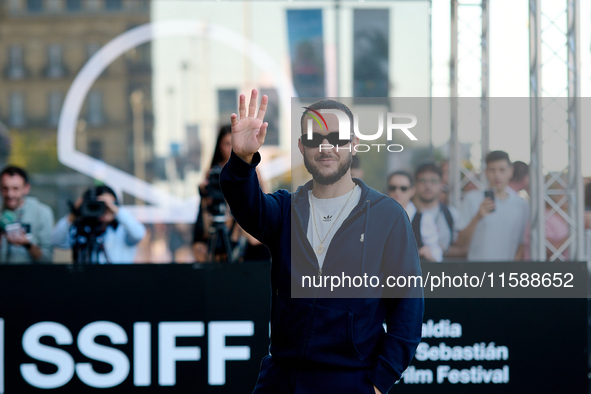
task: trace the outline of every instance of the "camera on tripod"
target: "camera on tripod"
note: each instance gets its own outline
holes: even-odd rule
[[[103,254],[106,260],[108,261],[103,244],[104,240],[105,224],[101,221],[101,217],[106,213],[108,208],[105,202],[96,200],[97,194],[96,188],[91,188],[84,194],[82,202],[79,207],[75,207],[71,202],[69,203],[71,212],[75,218],[70,230],[73,241],[73,245],[72,250],[74,263],[81,264],[93,264],[99,262],[99,254]]]
[[[230,236],[229,231],[226,225],[226,221],[227,205],[221,189],[220,178],[222,167],[217,164],[210,169],[208,177],[208,182],[205,188],[207,198],[207,210],[212,216],[212,224],[209,229],[208,256],[208,261],[214,261],[216,255],[225,254],[225,259],[231,263],[235,262],[237,258],[236,254],[230,240]],[[221,245],[218,245],[218,240],[221,241]]]
[[[214,218],[222,216],[225,218],[226,212],[226,205],[224,196],[221,189],[220,180],[220,175],[223,168],[217,165],[212,167],[209,173],[207,186],[205,188],[207,197],[211,198],[209,199],[207,206],[207,210]]]

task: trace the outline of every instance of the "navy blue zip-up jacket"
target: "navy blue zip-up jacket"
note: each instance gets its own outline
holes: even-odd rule
[[[324,298],[336,296],[329,289],[301,288],[302,276],[320,276],[316,256],[306,236],[310,212],[307,192],[313,187],[311,181],[292,194],[283,189],[268,195],[261,191],[255,169],[260,160],[260,154],[256,153],[251,164],[246,163],[233,153],[221,174],[221,188],[234,216],[242,228],[267,246],[272,256],[271,279],[272,296],[270,353],[275,362],[290,365],[301,365],[359,371],[384,394],[389,390],[409,364],[420,341],[424,306],[421,288],[397,289],[386,298],[375,297],[375,288],[353,288],[349,298]],[[370,188],[358,179],[353,179],[361,189],[360,201],[335,234],[328,248],[321,275],[359,275],[378,276],[383,284],[388,276],[421,276],[417,246],[407,214],[397,202]],[[382,328],[385,320],[387,332]],[[260,377],[264,375],[263,364]]]

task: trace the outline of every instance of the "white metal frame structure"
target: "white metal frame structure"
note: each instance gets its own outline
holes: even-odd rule
[[[459,128],[458,107],[461,102],[457,97],[480,97],[481,103],[481,112],[480,116],[481,124],[481,168],[484,169],[484,160],[489,150],[489,52],[488,48],[489,40],[489,0],[451,0],[451,34],[450,57],[450,113],[451,124],[449,170],[449,200],[452,205],[459,207],[462,189],[468,182],[472,182],[483,191],[487,184],[483,171],[479,179],[460,159],[465,153],[461,146],[458,133]],[[461,63],[467,59],[480,63],[480,73],[478,80],[465,78],[460,75]],[[461,16],[467,11],[472,15],[476,7],[480,10],[479,19],[475,20]],[[478,45],[473,45],[476,40]]]
[[[583,261],[585,257],[585,246],[583,192],[583,182],[581,160],[581,130],[579,101],[580,93],[579,18],[579,0],[564,0],[564,9],[557,14],[545,14],[541,0],[529,0],[530,54],[530,115],[531,157],[530,172],[531,244],[532,260],[542,261],[547,259],[547,248],[550,252],[549,261],[566,260],[565,252],[568,248],[568,261]],[[561,171],[548,171],[544,166],[543,154],[545,145],[553,142],[562,137],[568,151],[568,162]],[[569,226],[569,237],[560,245],[554,246],[546,239],[545,232],[546,218],[553,214],[559,214]],[[545,87],[549,77],[543,75],[544,68],[553,62],[561,64],[567,83],[557,92]],[[557,108],[564,112],[565,124],[561,125],[550,121],[548,113],[555,114]],[[551,196],[560,196],[557,202]]]

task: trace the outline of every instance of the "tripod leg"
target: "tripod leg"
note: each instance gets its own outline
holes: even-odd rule
[[[208,262],[214,262],[215,258],[215,252],[217,245],[218,236],[218,232],[217,230],[213,232],[212,232],[211,236],[209,240],[208,251]]]
[[[228,229],[224,227],[222,237],[223,235],[224,246],[226,251],[227,259],[229,263],[233,263],[234,261],[230,239]]]

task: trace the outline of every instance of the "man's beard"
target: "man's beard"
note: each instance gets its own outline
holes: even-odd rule
[[[312,162],[311,163],[305,154],[304,157],[304,163],[307,170],[312,176],[315,181],[322,185],[331,185],[335,183],[341,179],[347,172],[350,168],[352,161],[352,154],[349,154],[344,162],[340,164],[336,171],[331,174],[323,175],[316,166],[314,166]],[[324,157],[331,157],[327,155],[328,156],[321,156],[320,159]]]
[[[418,196],[418,199],[424,204],[428,204],[432,203],[437,200],[438,196],[436,195],[432,196],[434,197],[428,198],[424,198],[420,196]]]

